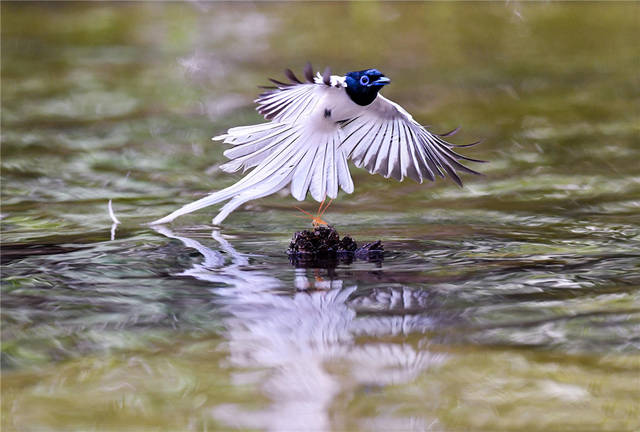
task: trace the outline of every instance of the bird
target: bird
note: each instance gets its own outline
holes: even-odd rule
[[[340,189],[350,195],[355,189],[350,173],[348,161],[375,174],[402,181],[406,176],[418,182],[448,177],[460,186],[464,185],[457,172],[480,174],[459,161],[486,162],[459,154],[454,148],[474,146],[481,141],[463,145],[451,144],[443,138],[456,134],[459,128],[443,134],[433,133],[419,123],[401,106],[384,97],[379,91],[392,81],[375,68],[349,72],[343,76],[332,75],[329,67],[314,75],[312,65],[308,62],[304,69],[305,81],[300,80],[289,68],[284,71],[289,83],[268,78],[275,85],[262,87],[265,91],[256,98],[257,110],[267,121],[259,124],[231,128],[224,134],[211,138],[234,146],[223,152],[230,160],[219,167],[226,172],[251,171],[230,187],[209,194],[151,223],[153,225],[169,223],[179,216],[228,200],[211,222],[219,226],[230,213],[246,202],[273,194],[289,185],[291,194],[297,201],[304,201],[308,194],[318,202],[336,198]]]

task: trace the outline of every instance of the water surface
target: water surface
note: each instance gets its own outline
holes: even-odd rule
[[[2,430],[10,430],[476,430],[638,430],[640,426],[640,225],[638,9],[636,4],[459,3],[451,4],[212,4],[208,3],[18,4],[2,2]],[[300,70],[307,60],[340,73],[374,65],[394,80],[383,92],[437,132],[464,126],[453,142],[485,141],[465,154],[492,161],[480,167],[485,177],[467,177],[463,190],[448,180],[431,184],[397,183],[354,168],[355,194],[339,196],[326,216],[341,232],[362,241],[382,239],[387,250],[383,263],[357,262],[332,269],[299,269],[290,265],[284,253],[292,233],[305,227],[286,193],[250,203],[231,215],[220,230],[209,225],[216,208],[182,217],[170,226],[153,229],[143,225],[192,200],[237,181],[240,176],[221,173],[222,147],[209,138],[233,126],[261,121],[251,102],[268,76],[278,77],[285,66]],[[109,199],[121,224],[113,227],[106,207]]]

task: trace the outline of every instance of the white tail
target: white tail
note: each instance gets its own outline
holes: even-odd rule
[[[234,159],[220,167],[228,172],[255,167],[249,174],[233,185],[189,204],[158,220],[151,222],[152,225],[168,223],[180,216],[226,200],[231,199],[213,220],[213,224],[219,224],[234,210],[246,202],[273,194],[291,183],[293,196],[298,200],[303,200],[309,190],[315,200],[322,201],[326,196],[336,198],[339,186],[347,193],[353,192],[353,184],[348,168],[346,156],[339,147],[340,140],[339,131],[331,132],[303,132],[303,126],[278,123],[267,123],[261,125],[232,128],[227,134],[214,138],[236,146],[225,152],[225,155]]]

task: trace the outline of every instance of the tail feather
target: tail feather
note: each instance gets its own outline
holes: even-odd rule
[[[292,195],[299,200],[303,200],[310,191],[314,199],[321,202],[327,195],[335,199],[340,185],[348,194],[354,190],[349,172],[345,154],[338,146],[341,141],[337,135],[341,131],[308,133],[302,126],[277,124],[263,125],[231,129],[228,134],[216,138],[232,143],[242,143],[237,146],[243,149],[237,153],[238,157],[223,165],[223,169],[234,171],[241,168],[255,167],[252,171],[235,184],[184,206],[170,214],[150,223],[154,225],[168,223],[180,216],[226,200],[230,200],[213,220],[213,224],[219,224],[233,211],[246,202],[273,194],[291,183]],[[248,135],[253,136],[254,140],[248,139]]]
[[[323,199],[326,190],[325,173],[324,165],[326,156],[326,146],[320,146],[315,156],[311,170],[312,172],[312,177],[309,190],[313,198],[317,201],[321,201]]]
[[[293,174],[290,170],[288,173],[282,173],[285,175],[274,176],[265,183],[258,185],[254,188],[246,190],[236,196],[223,206],[221,210],[212,221],[213,224],[218,225],[232,212],[237,208],[246,202],[273,194],[287,185],[291,180]]]
[[[296,200],[301,201],[305,199],[313,174],[312,168],[315,157],[318,150],[317,148],[313,149],[310,149],[304,156],[298,165],[295,171],[291,184],[291,191],[292,195]]]
[[[238,193],[233,189],[236,189],[236,185],[211,194],[205,197],[186,205],[164,217],[150,223],[150,225],[155,225],[169,223],[178,217],[198,210],[223,201],[232,197]]]
[[[184,206],[162,218],[153,221],[148,225],[158,225],[168,223],[172,221],[179,216],[181,216],[223,201],[232,197],[233,193],[230,196],[228,188],[207,196]]]

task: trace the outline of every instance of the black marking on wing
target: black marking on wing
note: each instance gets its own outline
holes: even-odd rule
[[[460,148],[472,147],[479,144],[483,142],[485,140],[479,140],[468,144],[454,144],[448,143],[449,146]],[[487,161],[483,161],[481,162],[485,162]]]
[[[355,117],[350,119],[340,120],[336,121],[336,124],[343,128],[345,127],[357,119],[359,118],[357,117]]]
[[[459,126],[454,129],[450,131],[443,134],[437,134],[438,136],[443,138],[446,137],[455,135],[461,128],[460,126]]]
[[[428,153],[430,158],[435,164],[439,172],[442,168],[450,178],[461,187],[464,184],[457,174],[456,170],[478,175],[483,175],[458,162],[459,159],[475,162],[487,162],[485,161],[471,158],[458,154],[451,149],[456,146],[443,140],[437,135],[429,133],[425,128],[417,132],[424,150]]]
[[[304,69],[304,75],[306,79],[309,83],[314,83],[313,69],[311,63],[309,62],[307,62]]]
[[[292,70],[287,68],[284,72],[287,77],[293,82],[297,83],[298,84],[302,84],[302,83],[295,75]]]
[[[281,87],[290,87],[293,85],[291,84],[287,84],[276,80],[271,78],[268,78],[269,80],[270,81],[280,88]]]
[[[330,86],[331,82],[330,79],[331,75],[331,71],[329,66],[327,66],[324,71],[322,76],[323,82],[326,85]]]

